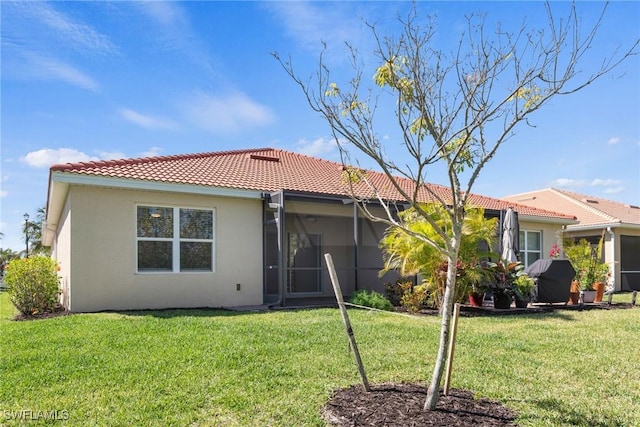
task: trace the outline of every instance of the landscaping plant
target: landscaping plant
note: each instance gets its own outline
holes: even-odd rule
[[[393,307],[392,303],[381,294],[375,291],[359,290],[354,292],[350,300],[352,304],[369,307],[381,310],[392,311]]]
[[[4,281],[9,287],[10,300],[20,313],[27,316],[33,316],[54,311],[57,307],[60,290],[57,272],[57,263],[50,258],[43,256],[37,256],[29,258],[17,259],[10,262],[6,268]]]

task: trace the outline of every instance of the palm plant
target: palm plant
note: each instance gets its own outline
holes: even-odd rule
[[[402,225],[415,233],[410,235],[400,227],[391,226],[386,231],[379,245],[383,250],[384,266],[381,275],[393,269],[403,276],[420,274],[431,295],[430,300],[439,307],[446,279],[447,263],[447,256],[444,250],[445,242],[429,222],[412,208],[399,214]],[[483,208],[468,207],[465,212],[457,266],[458,279],[456,284],[455,295],[456,301],[461,302],[471,290],[481,285],[486,278],[483,270],[480,266],[480,259],[490,253],[480,250],[482,244],[490,248],[495,238],[497,222],[496,218],[485,219]],[[450,217],[440,204],[426,204],[420,206],[439,227],[447,231],[452,229]],[[417,235],[426,236],[428,239],[418,239]]]

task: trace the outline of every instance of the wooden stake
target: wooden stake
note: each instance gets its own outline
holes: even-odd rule
[[[453,360],[454,355],[458,321],[460,309],[460,303],[455,303],[454,308],[450,336],[446,366],[446,373],[444,387],[444,395],[448,395],[450,387],[450,383]]]
[[[365,391],[369,392],[370,388],[362,361],[358,349],[353,331],[351,326],[341,290],[331,255],[326,252],[325,258],[336,297],[349,340],[350,346],[353,351],[354,357],[356,361]]]
[[[636,303],[637,293],[638,293],[637,291],[633,291],[632,294],[631,304],[633,307]]]

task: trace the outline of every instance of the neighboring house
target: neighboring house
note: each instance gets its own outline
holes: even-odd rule
[[[574,216],[578,219],[578,224],[568,224],[564,230],[564,236],[577,240],[585,238],[594,246],[604,235],[604,252],[601,256],[604,262],[608,263],[612,272],[610,285],[617,291],[640,290],[640,207],[553,188],[549,188],[505,197],[505,200],[509,200],[517,203],[539,208],[544,208]]]
[[[56,165],[50,169],[46,218],[43,240],[59,263],[64,306],[71,311],[88,311],[185,307],[225,307],[267,304],[301,304],[333,297],[323,253],[332,253],[343,291],[347,296],[357,289],[383,290],[384,282],[397,278],[390,273],[380,278],[378,273],[383,264],[378,244],[385,230],[384,224],[367,221],[359,214],[345,188],[344,169],[341,164],[277,149],[257,149]],[[474,195],[469,198],[474,205],[484,207],[488,216],[501,217],[510,205],[518,212],[522,230],[538,230],[539,235],[527,235],[526,257],[530,259],[543,256],[558,230],[573,222],[573,217],[481,196]],[[383,198],[399,200],[383,174],[369,171],[366,177],[384,191]],[[446,198],[449,191],[445,186],[430,185],[431,189]],[[356,186],[360,197],[369,195],[364,187]],[[428,200],[426,190],[420,199]],[[402,180],[409,189],[410,181]]]

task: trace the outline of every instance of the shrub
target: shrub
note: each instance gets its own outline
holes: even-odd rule
[[[385,294],[386,298],[390,301],[392,305],[397,306],[401,306],[400,302],[402,297],[404,293],[402,286],[403,281],[399,279],[395,282],[385,282]]]
[[[375,291],[358,290],[354,292],[350,300],[352,304],[375,308],[380,310],[393,311],[393,306],[390,301],[386,299],[383,295]]]
[[[413,286],[413,282],[405,282],[400,284],[400,285],[403,290],[403,294],[400,301],[401,305],[408,311],[412,313],[416,313],[423,308],[425,303],[427,300],[427,289],[425,285],[419,285]]]
[[[9,286],[10,301],[21,314],[30,316],[55,311],[60,293],[59,286],[59,281],[56,262],[48,257],[37,256],[32,258],[17,259],[10,262],[6,270],[4,282]]]

